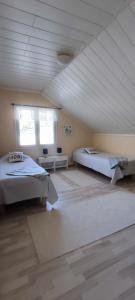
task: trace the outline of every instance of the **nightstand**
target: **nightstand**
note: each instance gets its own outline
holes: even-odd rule
[[[38,157],[38,162],[40,165],[41,166],[46,169],[53,169],[54,171],[54,173],[57,168],[61,168],[63,167],[68,168],[68,156],[66,155],[57,155],[53,156],[46,156],[48,157],[42,156]]]

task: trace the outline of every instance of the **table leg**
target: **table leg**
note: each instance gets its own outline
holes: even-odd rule
[[[54,164],[54,173],[56,170],[55,161]]]
[[[46,204],[47,198],[45,197],[41,197],[40,200],[41,203],[44,208],[46,209]]]

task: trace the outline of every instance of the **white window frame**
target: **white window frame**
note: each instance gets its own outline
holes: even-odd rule
[[[17,112],[15,109],[15,118],[16,116],[15,123],[16,135],[17,147],[22,148],[35,147],[39,146],[38,147],[44,148],[42,147],[47,146],[49,148],[54,147],[56,144],[56,131],[57,125],[56,127],[57,121],[58,120],[54,120],[53,124],[54,136],[54,143],[50,144],[40,144],[40,133],[39,116],[39,111],[40,107],[28,106],[28,107],[24,105],[24,108],[32,110],[32,109],[36,111],[34,112],[35,116],[35,144],[27,145],[21,145],[20,142],[20,134],[19,121],[17,117],[16,118]],[[23,108],[23,105],[16,105],[16,109],[21,108]],[[43,108],[46,109],[50,109],[48,108]]]

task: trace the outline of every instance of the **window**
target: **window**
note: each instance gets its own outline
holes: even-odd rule
[[[18,141],[19,141],[19,145],[24,146],[40,144],[43,145],[51,145],[55,143],[55,114],[54,110],[50,109],[38,108],[34,107],[16,106],[17,131]]]

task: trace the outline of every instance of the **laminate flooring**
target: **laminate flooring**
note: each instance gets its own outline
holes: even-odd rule
[[[6,209],[5,213],[1,215],[0,224],[0,299],[3,300],[92,300],[135,300],[135,225],[96,242],[96,243],[88,245],[62,256],[47,263],[40,263],[37,255],[27,221],[27,216],[38,212],[42,214],[44,210],[37,199],[13,205]],[[130,191],[135,194],[135,182],[129,177],[122,180],[115,186],[110,186],[108,178],[83,168],[81,169],[83,173],[88,174],[99,180],[100,184],[92,189],[88,187],[80,187],[66,179],[68,184],[72,184],[73,189],[59,194],[59,200],[57,204],[57,210],[60,205],[68,206],[75,201],[82,201],[86,197],[91,197],[96,193],[110,193],[115,190]],[[62,171],[58,171],[59,176],[64,179],[64,175],[62,175]]]

